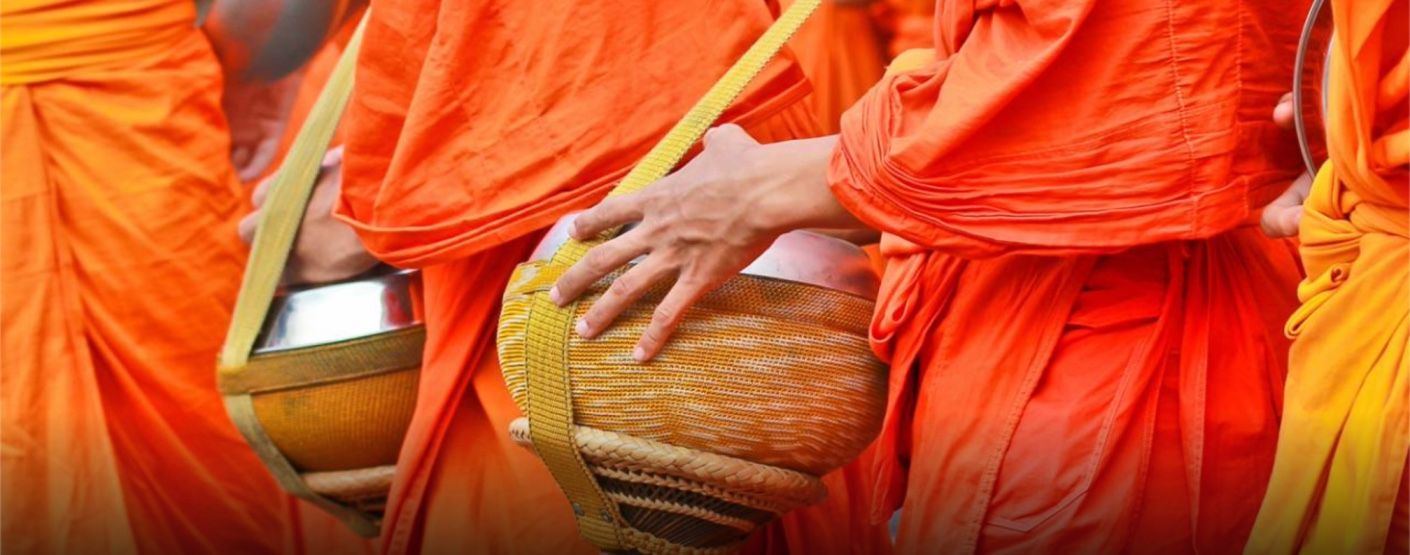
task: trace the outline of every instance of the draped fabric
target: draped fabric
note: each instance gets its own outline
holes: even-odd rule
[[[812,93],[805,101],[811,112],[818,121],[824,134],[836,134],[839,130],[841,115],[881,78],[887,57],[883,52],[881,35],[866,4],[841,2],[829,0],[822,3],[810,19],[787,44],[797,56],[799,65],[812,86]],[[785,0],[782,4],[785,8],[792,3]]]
[[[248,205],[230,166],[228,134],[220,109],[221,71],[204,36],[194,26],[194,3],[182,0],[77,1],[6,0],[0,12],[0,136],[3,177],[0,188],[0,428],[0,530],[7,553],[268,553],[284,551],[289,540],[281,510],[288,502],[229,421],[215,386],[214,362],[236,294],[245,256],[234,229]]]
[[[885,0],[872,3],[874,18],[886,34],[886,58],[893,58],[908,50],[933,48],[934,44],[933,25],[936,2],[932,0]]]
[[[1409,237],[1410,121],[1407,117],[1407,89],[1410,85],[1409,3],[1403,0],[1331,1],[1334,29],[1327,121],[1329,161],[1320,170],[1306,202],[1300,231],[1301,253],[1307,276],[1297,291],[1302,304],[1286,325],[1293,340],[1286,409],[1274,474],[1249,551],[1256,553],[1362,553],[1405,552],[1405,471],[1410,450],[1410,247]]]
[[[495,357],[494,338],[499,299],[514,265],[526,260],[540,233],[563,215],[593,205],[708,88],[768,25],[775,13],[764,2],[528,2],[443,0],[439,2],[388,1],[373,8],[346,126],[345,181],[337,214],[355,227],[372,253],[393,264],[424,268],[428,338],[417,407],[401,453],[384,524],[382,551],[389,553],[594,553],[579,537],[568,504],[540,461],[506,436],[509,422],[520,415],[504,386]],[[775,552],[885,552],[886,527],[866,524],[864,474],[855,468],[827,478],[832,493],[826,505],[796,513],[756,538],[751,549]],[[795,64],[786,56],[772,65],[724,115],[766,141],[817,134],[816,121],[798,105],[809,89]]]
[[[566,211],[588,207],[597,200],[760,34],[772,15],[766,3],[746,0],[687,6],[606,1],[524,5],[512,2],[450,0],[436,3],[392,2],[374,9],[352,105],[348,146],[359,153],[347,159],[349,177],[338,213],[357,229],[374,254],[398,266],[423,266],[459,259],[549,226]],[[793,63],[772,63],[726,114],[725,121],[755,122],[806,95],[807,86]],[[611,113],[610,126],[600,118]]]
[[[904,552],[1228,552],[1244,545],[1271,469],[1286,363],[1281,324],[1297,302],[1290,293],[1300,275],[1290,243],[1264,238],[1255,227],[1258,209],[1286,188],[1299,167],[1294,143],[1268,117],[1287,85],[1305,2],[1099,2],[1088,0],[946,1],[936,5],[934,53],[907,54],[847,115],[829,173],[833,192],[848,209],[882,232],[886,271],[872,331],[875,350],[892,363],[889,411],[876,451],[877,518],[903,506],[897,548]]]

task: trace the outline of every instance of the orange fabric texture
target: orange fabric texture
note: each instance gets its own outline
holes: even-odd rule
[[[821,4],[811,18],[787,44],[796,55],[800,66],[812,86],[812,92],[805,102],[819,122],[824,135],[838,133],[841,115],[873,85],[877,82],[883,73],[885,58],[882,51],[882,40],[866,4],[841,3],[829,0]],[[787,7],[792,2],[784,1],[782,6]]]
[[[0,323],[0,407],[2,532],[7,553],[265,553],[283,551],[287,540],[278,510],[287,500],[229,421],[214,382],[214,356],[222,341],[245,257],[234,226],[248,207],[230,166],[227,133],[219,105],[220,69],[204,36],[193,26],[194,5],[186,0],[135,0],[123,2],[4,2],[0,23],[4,84],[1,88],[3,195],[0,205]]]
[[[568,505],[542,463],[507,437],[508,422],[520,415],[501,380],[493,343],[499,298],[514,266],[526,259],[541,232],[565,214],[596,203],[770,23],[774,13],[758,1],[638,3],[601,0],[592,2],[385,2],[372,11],[348,120],[343,195],[337,213],[352,224],[375,255],[394,264],[424,268],[428,336],[417,407],[400,459],[381,539],[384,553],[594,553],[579,537]],[[883,551],[886,546],[886,528],[865,524],[862,473],[855,469],[827,478],[833,490],[829,504],[793,515],[757,538],[752,549],[796,552]],[[795,65],[784,59],[774,63],[725,115],[767,141],[816,134],[816,120],[798,105],[809,89]]]
[[[1403,0],[1331,1],[1334,30],[1327,121],[1328,161],[1319,173],[1305,202],[1300,234],[1302,259],[1309,275],[1297,289],[1302,304],[1286,325],[1293,339],[1287,405],[1273,478],[1250,547],[1250,552],[1366,553],[1403,552],[1407,541],[1405,470],[1410,449],[1410,232],[1410,119],[1407,115],[1407,90],[1410,86],[1410,4]]]
[[[1244,545],[1271,467],[1287,344],[1279,328],[1296,303],[1290,292],[1299,275],[1290,244],[1266,239],[1252,224],[1259,208],[1287,187],[1299,168],[1295,145],[1267,117],[1289,79],[1304,2],[1239,4],[1220,2],[1099,2],[1083,0],[940,1],[933,30],[937,49],[914,68],[898,67],[846,114],[830,173],[833,191],[852,212],[884,232],[881,248],[888,261],[872,333],[875,349],[893,364],[888,416],[876,448],[880,515],[904,505],[896,549],[905,552],[1230,552]]]
[[[893,58],[908,50],[934,48],[933,26],[936,3],[932,0],[886,0],[877,2],[873,6],[874,18],[886,37],[887,57]]]

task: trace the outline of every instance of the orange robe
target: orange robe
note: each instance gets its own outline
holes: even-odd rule
[[[229,163],[228,133],[220,109],[221,72],[205,37],[194,26],[194,4],[188,0],[79,1],[6,0],[0,12],[0,159],[4,159],[0,187],[0,392],[0,509],[5,553],[272,553],[284,549],[283,495],[230,423],[214,384],[214,364],[238,286],[245,250],[235,235],[235,223],[249,208]]]
[[[381,538],[386,553],[596,553],[578,536],[569,506],[541,462],[508,438],[507,425],[520,415],[501,379],[494,346],[498,302],[513,267],[526,259],[544,229],[565,214],[595,204],[766,27],[773,15],[760,1],[634,3],[565,1],[402,2],[380,2],[372,12],[348,119],[343,196],[337,213],[355,226],[372,252],[392,264],[424,268],[428,336],[416,410],[400,458]],[[830,475],[828,504],[796,513],[758,538],[756,547],[801,553],[882,552],[887,546],[886,528],[865,524],[860,472]],[[809,89],[794,64],[786,61],[773,64],[725,115],[767,141],[816,133],[815,122],[798,104]]]
[[[1410,257],[1410,118],[1407,113],[1407,90],[1410,86],[1410,3],[1405,0],[1331,1],[1334,34],[1327,122],[1329,162],[1322,167],[1305,202],[1300,234],[1302,259],[1308,274],[1298,291],[1302,304],[1286,325],[1293,339],[1285,414],[1273,477],[1248,551],[1252,553],[1406,553],[1410,538],[1406,515],[1410,497],[1407,458],[1410,453]]]
[[[1300,168],[1294,145],[1270,122],[1269,111],[1287,87],[1304,4],[1066,0],[948,1],[939,2],[934,30],[937,49],[914,68],[889,75],[847,114],[829,173],[833,191],[850,210],[882,231],[887,265],[872,333],[875,349],[892,362],[891,401],[875,464],[882,512],[902,506],[897,550],[914,553],[1011,553],[1230,552],[1246,540],[1272,464],[1287,346],[1280,324],[1293,309],[1298,270],[1290,244],[1265,238],[1256,226],[1258,209],[1284,190]]]
[[[812,114],[818,119],[824,134],[838,133],[842,113],[861,97],[882,75],[886,58],[883,54],[881,37],[866,4],[824,0],[810,19],[788,43],[813,90],[805,102]],[[781,4],[786,8],[792,2],[784,0]]]
[[[887,47],[886,56],[891,59],[908,50],[934,47],[933,24],[934,26],[935,0],[881,0],[874,3],[873,12],[878,25],[884,32]]]

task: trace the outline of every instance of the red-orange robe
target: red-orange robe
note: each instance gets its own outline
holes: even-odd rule
[[[540,461],[508,438],[507,427],[519,414],[502,381],[493,347],[499,299],[513,267],[527,258],[542,231],[565,214],[595,204],[770,23],[771,9],[759,0],[635,3],[600,1],[527,2],[511,0],[417,2],[402,0],[378,3],[372,11],[346,126],[345,181],[338,214],[356,227],[371,252],[392,264],[424,268],[428,336],[417,407],[399,461],[382,537],[384,552],[595,553],[578,535],[568,504]],[[758,539],[759,547],[803,553],[884,551],[886,528],[867,525],[860,473],[830,475],[828,504],[796,513]],[[809,90],[795,64],[773,63],[725,116],[769,141],[816,133],[813,117],[797,105]]]
[[[889,257],[872,332],[875,348],[893,364],[888,416],[878,446],[878,481],[888,508],[903,506],[897,550],[916,553],[1013,552],[1017,553],[1228,552],[1240,550],[1253,522],[1272,464],[1288,345],[1280,326],[1294,306],[1298,268],[1289,244],[1264,237],[1256,226],[1258,209],[1284,190],[1300,168],[1293,141],[1270,121],[1269,111],[1287,87],[1305,2],[994,0],[973,3],[947,0],[938,3],[934,30],[937,50],[916,68],[888,76],[848,113],[830,171],[832,190],[851,211],[885,232],[881,249]]]
[[[788,43],[802,70],[812,86],[812,92],[805,101],[810,111],[818,121],[824,134],[838,133],[842,113],[860,98],[881,77],[887,57],[883,53],[883,41],[867,4],[824,0],[810,19]],[[786,8],[792,2],[785,0],[780,3]]]
[[[0,401],[0,532],[6,553],[275,553],[287,544],[283,509],[287,500],[230,423],[214,383],[214,362],[239,284],[245,253],[234,227],[249,206],[230,166],[228,132],[219,106],[222,74],[205,36],[194,25],[194,3],[188,0],[75,1],[6,0],[0,8],[0,160]]]

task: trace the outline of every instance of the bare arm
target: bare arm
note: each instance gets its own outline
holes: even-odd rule
[[[657,355],[692,303],[733,276],[760,255],[780,234],[800,228],[865,231],[866,227],[839,203],[827,185],[827,164],[838,139],[834,136],[760,145],[738,126],[729,125],[714,129],[706,137],[704,151],[684,168],[637,193],[611,198],[578,217],[573,232],[574,238],[587,239],[615,226],[631,222],[641,223],[622,235],[598,246],[563,276],[549,295],[561,305],[578,298],[595,282],[643,253],[648,257],[618,278],[577,325],[578,334],[593,338],[658,282],[674,278],[675,285],[660,303],[633,356],[644,361]]]

